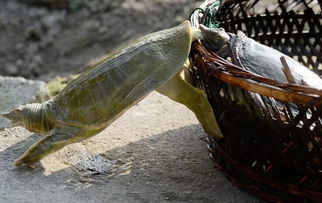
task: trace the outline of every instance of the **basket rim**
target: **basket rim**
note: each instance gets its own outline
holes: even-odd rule
[[[196,50],[202,57],[202,63],[196,66],[206,72],[207,76],[209,76],[220,80],[230,85],[238,87],[242,89],[262,95],[274,98],[284,102],[291,102],[297,104],[309,106],[318,106],[322,104],[322,89],[318,89],[313,87],[307,86],[300,84],[295,84],[288,82],[280,82],[270,78],[259,75],[250,71],[244,69],[240,66],[233,63],[219,56],[215,53],[206,49],[198,40],[192,43],[192,48]]]

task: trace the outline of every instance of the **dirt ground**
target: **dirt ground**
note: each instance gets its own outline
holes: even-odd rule
[[[81,71],[89,61],[107,54],[121,45],[142,35],[163,29],[172,27],[182,22],[189,17],[191,11],[199,5],[202,1],[198,0],[179,0],[175,1],[167,0],[97,0],[93,1],[79,0],[60,0],[58,1],[83,2],[77,9],[71,10],[63,8],[55,8],[41,7],[25,3],[37,0],[4,0],[0,2],[0,75],[20,76],[45,80],[49,80],[58,75],[62,76]],[[52,2],[55,0],[38,0],[45,2]]]
[[[39,139],[39,135],[32,134],[21,128],[8,129],[0,133],[0,202],[260,202],[258,200],[234,186],[219,171],[214,169],[208,154],[205,140],[206,136],[192,113],[184,107],[155,92],[154,92],[145,99],[136,105],[103,132],[89,140],[69,146],[58,152],[42,160],[35,170],[24,168],[14,168],[13,161],[17,158],[33,143]]]

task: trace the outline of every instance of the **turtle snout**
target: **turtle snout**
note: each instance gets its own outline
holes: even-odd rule
[[[12,127],[22,126],[23,122],[23,120],[22,111],[20,109],[16,109],[10,112],[2,113],[0,115],[5,118],[9,120],[11,124],[11,128]]]

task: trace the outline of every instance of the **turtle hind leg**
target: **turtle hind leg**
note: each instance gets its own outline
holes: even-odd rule
[[[217,138],[222,138],[223,136],[219,128],[215,117],[212,109],[208,101],[206,96],[203,91],[199,89],[192,86],[189,82],[189,77],[185,79],[184,75],[187,70],[185,66],[182,70],[177,73],[174,77],[157,89],[157,93],[158,92],[166,96],[175,101],[184,105],[190,109],[194,113],[196,117],[199,121],[203,128],[205,132]]]
[[[66,146],[73,143],[79,142],[92,136],[96,134],[92,132],[90,133],[82,129],[78,128],[67,127],[65,128],[56,128],[51,131],[51,135],[49,135],[32,145],[20,158],[15,161],[15,166],[18,167],[24,165],[34,168],[34,164],[39,161],[46,156],[57,151]]]

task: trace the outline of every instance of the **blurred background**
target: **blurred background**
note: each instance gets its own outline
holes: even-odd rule
[[[92,1],[78,0],[7,0],[0,2],[0,75],[5,76],[21,76],[31,79],[36,79],[49,81],[58,76],[64,77],[81,71],[91,61],[101,57],[116,49],[119,46],[138,37],[152,32],[171,27],[187,19],[193,8],[198,7],[202,1],[194,0],[99,0]]]

